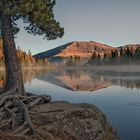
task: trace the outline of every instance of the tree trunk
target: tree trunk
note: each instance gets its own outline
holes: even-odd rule
[[[39,95],[41,96],[30,94],[32,93],[25,93],[23,82],[21,69],[18,57],[17,56],[15,44],[14,39],[14,34],[13,34],[11,18],[6,14],[0,11],[1,29],[1,33],[3,40],[3,50],[5,61],[6,79],[6,83],[4,89],[0,94],[0,133],[22,136],[24,135],[28,135],[29,136],[37,134],[35,130],[28,112],[29,109],[33,106],[45,103],[50,102],[51,98],[50,96],[44,95]],[[36,138],[34,139],[39,139],[37,138]]]
[[[14,40],[14,34],[13,34],[11,18],[7,15],[3,13],[0,14],[1,22],[1,32],[3,40],[3,49],[5,61],[6,79],[6,81],[4,89],[5,92],[12,89],[15,89],[15,92],[11,94],[14,94],[25,95],[25,92],[23,82],[21,69],[18,57],[17,58],[16,48]]]

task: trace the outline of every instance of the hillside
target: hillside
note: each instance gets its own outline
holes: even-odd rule
[[[87,63],[87,62],[91,63],[95,62],[97,63],[102,60],[103,61],[109,61],[109,62],[117,58],[118,60],[117,61],[126,63],[126,60],[132,59],[140,59],[140,45],[138,44],[131,44],[123,46],[117,47],[113,47],[108,45],[95,42],[92,41],[88,42],[82,42],[74,41],[76,42],[71,42],[58,47],[54,49],[49,50],[35,55],[35,58],[42,58],[47,59],[52,62],[62,62],[65,64],[71,65],[79,63]],[[87,61],[84,60],[86,59]]]
[[[32,56],[30,49],[27,53],[20,48],[18,46],[17,50],[17,54],[21,63],[21,66],[24,67],[28,67],[45,66],[49,65],[52,66],[57,65],[56,64],[61,62],[62,64],[71,65],[77,64],[96,63],[96,64],[101,62],[103,64],[104,62],[108,64],[110,63],[110,61],[113,64],[112,60],[117,59],[117,63],[123,62],[121,63],[127,63],[127,60],[129,60],[133,58],[133,61],[135,58],[137,62],[135,63],[139,63],[140,55],[140,44],[131,44],[123,46],[117,47],[117,48],[104,44],[98,43],[93,41],[85,42],[78,41],[74,41],[55,48]],[[0,67],[3,67],[4,65],[4,60],[2,43],[2,39],[0,37]]]
[[[38,54],[36,55],[34,56],[38,58],[43,58],[60,57],[65,58],[69,57],[73,56],[71,57],[89,58],[92,56],[93,52],[97,52],[101,54],[105,53],[106,52],[110,53],[111,51],[115,49],[115,48],[112,47],[107,45],[91,41],[89,42],[82,42],[74,41],[76,42],[71,42],[58,47],[54,49],[49,50]]]

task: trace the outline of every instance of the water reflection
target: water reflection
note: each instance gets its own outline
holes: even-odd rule
[[[121,73],[112,75],[113,74],[107,73],[101,73],[89,72],[85,70],[76,70],[52,71],[47,72],[49,71],[43,70],[45,71],[36,71],[35,77],[38,79],[45,81],[49,83],[54,84],[61,87],[71,90],[76,91],[93,91],[105,88],[112,86],[118,86],[132,89],[135,88],[139,89],[140,87],[140,75],[136,73],[135,74],[130,73],[124,74]]]
[[[86,70],[79,70],[74,69],[70,70],[62,70],[64,71],[59,70],[33,69],[24,69],[23,72],[23,76],[24,84],[26,85],[30,85],[34,79],[38,79],[67,89],[69,90],[76,91],[94,91],[112,86],[118,86],[127,88],[132,89],[137,88],[135,89],[140,89],[140,74],[138,73],[113,73],[109,72],[105,73],[90,71],[90,72]],[[1,71],[0,74],[0,87],[2,87],[4,83],[5,75],[4,76],[4,71]]]

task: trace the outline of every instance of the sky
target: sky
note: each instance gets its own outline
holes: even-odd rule
[[[63,38],[50,41],[44,40],[42,36],[34,36],[29,34],[24,31],[22,22],[18,21],[18,24],[21,30],[18,34],[18,36],[15,40],[17,46],[21,47],[25,51],[31,50],[32,54],[36,54],[53,48],[64,44],[73,41],[94,41],[110,45],[114,47],[122,46],[128,44],[140,44],[140,0],[56,0],[56,4],[54,8],[54,12],[55,18],[59,21],[61,26],[64,27],[65,33]]]

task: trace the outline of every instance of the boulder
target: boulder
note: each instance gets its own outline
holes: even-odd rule
[[[73,104],[66,102],[63,101],[59,102],[52,102],[45,104],[41,105],[37,105],[30,110],[30,115],[33,123],[37,133],[38,134],[34,137],[19,136],[9,135],[0,135],[0,140],[29,140],[33,139],[38,140],[117,140],[116,133],[114,129],[110,126],[105,115],[100,109],[93,105],[87,104],[81,103],[83,104]]]

